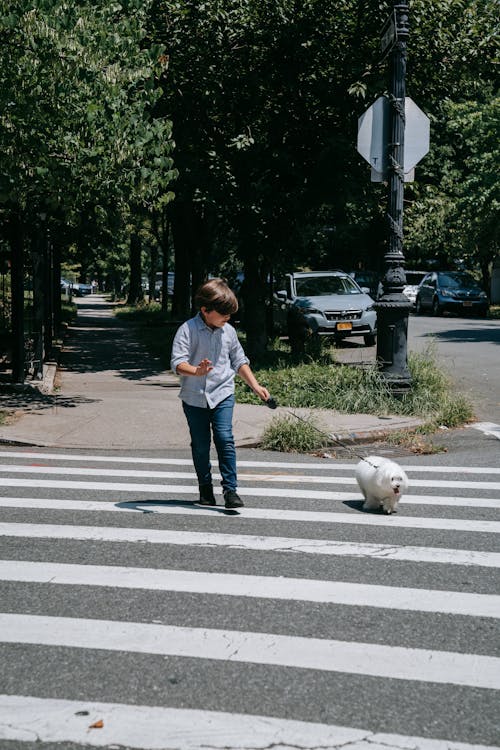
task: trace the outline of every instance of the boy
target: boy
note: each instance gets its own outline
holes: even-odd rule
[[[209,456],[212,430],[217,453],[226,509],[243,508],[243,502],[237,493],[236,454],[233,435],[232,422],[234,403],[234,378],[236,372],[264,402],[270,399],[270,393],[257,382],[234,329],[228,322],[238,308],[237,298],[222,279],[212,279],[198,288],[195,298],[199,313],[181,325],[175,336],[172,348],[171,369],[182,377],[180,395],[190,432],[193,461],[199,484],[200,504],[212,506],[216,505],[213,489]]]

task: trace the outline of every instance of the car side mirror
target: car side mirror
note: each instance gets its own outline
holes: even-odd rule
[[[275,294],[276,298],[281,301],[286,301],[287,298],[287,294],[285,290],[278,290],[280,291],[276,291]]]
[[[370,289],[367,287],[361,287],[361,291],[364,293],[369,295],[370,293]]]

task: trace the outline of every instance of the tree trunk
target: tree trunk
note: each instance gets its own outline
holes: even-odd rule
[[[19,211],[15,209],[12,214],[10,224],[11,268],[12,319],[12,380],[16,383],[24,383],[25,361],[24,334],[24,290],[23,281],[24,259],[24,234],[22,221]]]
[[[170,222],[168,221],[166,208],[164,207],[161,212],[153,211],[152,224],[153,233],[161,250],[162,258],[161,270],[162,276],[161,291],[161,308],[163,312],[167,312],[168,308],[168,296],[169,282],[168,275],[169,271],[170,229]]]
[[[186,220],[187,216],[186,204],[179,201],[172,205],[172,232],[174,244],[175,270],[175,276],[172,306],[172,314],[183,321],[191,315],[191,280],[190,276],[191,268],[191,232]]]
[[[148,291],[149,303],[154,302],[156,298],[156,279],[158,264],[158,249],[157,245],[153,245],[150,250],[150,271],[148,283],[149,289]]]
[[[141,281],[141,242],[137,231],[133,230],[130,237],[130,280],[129,291],[127,299],[127,305],[133,306],[143,299],[143,295]]]
[[[61,276],[61,250],[60,241],[57,237],[52,244],[53,262],[53,286],[52,293],[54,321],[54,330],[56,334],[60,331],[62,322],[61,288],[60,282]]]

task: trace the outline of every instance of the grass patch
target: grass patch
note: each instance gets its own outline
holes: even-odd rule
[[[455,393],[451,379],[437,366],[435,348],[432,344],[422,353],[410,353],[408,362],[412,380],[412,389],[402,397],[396,397],[390,392],[384,379],[375,366],[355,367],[325,362],[314,362],[259,368],[258,375],[260,382],[268,388],[281,406],[331,409],[343,413],[363,413],[381,416],[389,414],[420,417],[425,421],[423,426],[414,431],[391,436],[393,443],[403,445],[420,453],[433,453],[442,450],[428,441],[425,437],[443,427],[452,428],[471,422],[474,416],[472,405],[462,394]],[[262,448],[291,452],[300,452],[314,450],[334,444],[312,419],[307,424],[290,417],[276,417],[264,432]],[[237,401],[254,403],[253,395],[244,384],[237,382]]]
[[[314,450],[329,444],[327,434],[322,435],[320,431],[321,429],[312,417],[298,421],[293,416],[275,417],[264,431],[261,446],[265,449],[283,452],[296,452],[303,453]]]
[[[424,353],[410,353],[408,363],[412,378],[412,389],[402,397],[393,396],[384,379],[375,366],[359,367],[314,361],[284,366],[283,362],[270,368],[255,368],[259,379],[282,406],[331,409],[344,413],[366,413],[381,416],[392,414],[422,417],[450,427],[465,423],[473,418],[472,406],[462,395],[454,393],[450,378],[437,366],[434,346],[430,345]],[[238,402],[254,403],[254,396],[243,383],[238,381],[236,385]]]
[[[77,306],[73,303],[66,302],[62,302],[61,307],[61,322],[63,326],[67,326],[73,323],[77,316]]]

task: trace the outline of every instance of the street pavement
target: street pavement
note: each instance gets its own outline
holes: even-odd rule
[[[179,449],[189,445],[188,433],[178,394],[179,390],[178,379],[171,371],[162,370],[159,361],[150,356],[138,340],[133,327],[113,316],[113,305],[99,294],[77,299],[78,317],[66,337],[58,365],[48,363],[39,389],[28,386],[22,389],[0,386],[0,408],[8,409],[11,413],[8,423],[0,426],[0,443],[53,447],[134,450]],[[346,414],[329,410],[295,409],[295,413],[302,417],[313,416],[317,424],[329,434],[349,443],[376,439],[389,433],[415,427],[423,421],[417,418],[388,415]],[[257,446],[265,428],[275,416],[290,413],[279,406],[276,411],[270,410],[256,398],[254,404],[237,404],[234,417],[234,431],[237,447]],[[373,352],[363,351],[361,355],[347,349],[342,355],[350,361],[361,356],[373,358]]]
[[[465,432],[456,455],[408,456],[401,459],[411,481],[396,517],[364,513],[352,469],[359,458],[343,451],[344,460],[271,453],[256,449],[264,428],[276,414],[260,404],[236,406],[235,418],[240,488],[246,507],[240,512],[225,512],[220,496],[217,508],[200,508],[176,379],[144,350],[131,327],[114,318],[111,305],[98,295],[78,301],[79,315],[66,338],[58,365],[47,366],[41,388],[2,389],[0,406],[16,412],[0,431],[0,750],[73,750],[81,746],[142,749],[253,748],[419,748],[433,750],[499,745],[496,718],[499,682],[498,513],[500,490],[496,424]],[[298,409],[300,415],[313,413],[327,431],[366,454],[363,444],[392,430],[412,427],[420,421]],[[372,357],[374,352],[345,349],[345,357]]]
[[[199,749],[312,748],[460,750],[498,745],[498,691],[500,686],[498,509],[500,505],[500,467],[484,464],[484,455],[465,466],[443,456],[410,456],[401,460],[411,484],[395,517],[363,512],[353,472],[355,460],[335,461],[246,449],[238,451],[240,490],[246,506],[239,512],[224,510],[219,489],[217,508],[197,506],[197,485],[188,450],[125,451],[0,446],[0,747],[4,750],[74,750],[78,747]],[[482,445],[496,439],[476,434]]]

